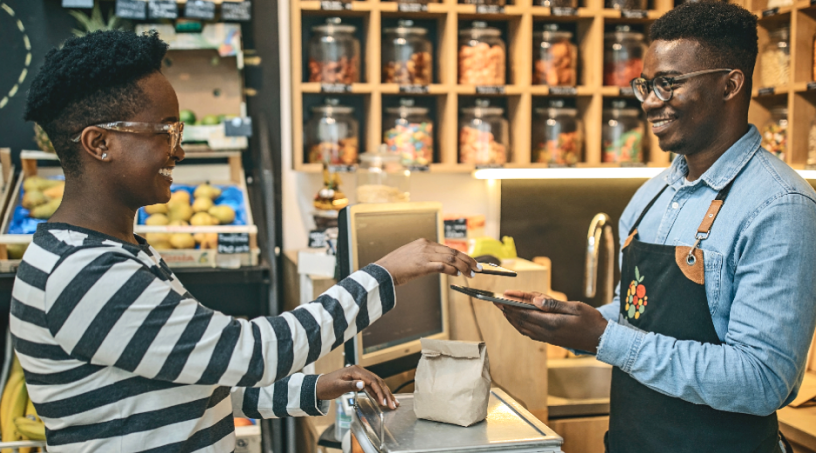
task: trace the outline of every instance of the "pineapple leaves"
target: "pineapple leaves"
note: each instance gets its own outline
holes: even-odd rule
[[[95,31],[106,30],[116,30],[125,28],[126,23],[112,12],[106,21],[102,13],[99,3],[96,2],[92,11],[90,17],[81,11],[71,10],[69,12],[77,21],[78,28],[71,30],[73,34],[80,37]]]

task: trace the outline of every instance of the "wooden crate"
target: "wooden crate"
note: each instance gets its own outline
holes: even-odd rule
[[[209,182],[216,185],[223,184],[235,185],[241,190],[247,209],[247,226],[156,226],[134,225],[134,232],[140,235],[152,233],[246,233],[249,237],[250,253],[220,254],[216,250],[186,249],[160,250],[162,257],[170,267],[213,267],[236,268],[243,266],[254,266],[258,264],[260,252],[257,242],[257,228],[254,221],[245,182],[245,175],[241,163],[241,153],[238,151],[222,152],[188,153],[186,159],[207,158],[228,158],[228,164],[191,164],[185,163],[177,166],[174,172],[174,179],[179,183],[194,185]],[[13,185],[8,185],[3,197],[7,202],[0,231],[0,272],[13,272],[19,266],[20,260],[8,260],[6,244],[27,244],[32,241],[33,235],[8,234],[12,213],[18,202],[25,177],[36,175],[47,177],[63,174],[60,167],[39,167],[37,161],[56,161],[56,155],[39,151],[23,151],[21,155],[22,171]]]

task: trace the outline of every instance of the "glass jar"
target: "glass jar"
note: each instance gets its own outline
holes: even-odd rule
[[[760,79],[763,87],[774,87],[788,84],[790,79],[790,52],[789,41],[790,37],[789,28],[783,27],[769,33],[769,42],[762,47],[760,71]]]
[[[359,126],[356,119],[352,116],[354,108],[340,105],[338,99],[328,98],[324,105],[313,107],[311,116],[304,128],[306,152],[310,163],[322,163],[332,165],[351,165],[356,164],[359,150],[358,139]]]
[[[414,107],[414,99],[401,99],[399,107],[386,108],[386,115],[383,125],[383,139],[388,151],[399,156],[400,163],[405,166],[427,166],[433,161],[433,124],[428,115],[428,109],[423,107]]]
[[[574,165],[580,160],[583,142],[581,121],[577,117],[577,109],[564,107],[564,100],[551,100],[548,108],[537,108],[533,124],[533,152],[531,162],[564,165]]]
[[[765,125],[762,130],[762,141],[761,146],[784,161],[787,148],[788,109],[783,106],[778,106],[771,109],[770,113],[771,117],[769,121]]]
[[[313,35],[309,41],[308,46],[309,61],[308,65],[309,75],[309,82],[348,84],[360,82],[360,42],[353,36],[356,26],[341,24],[341,18],[334,17],[326,19],[326,24],[312,27]]]
[[[626,101],[622,100],[616,100],[611,103],[611,108],[604,109],[603,113],[602,138],[603,151],[602,162],[607,163],[639,163],[644,162],[643,143],[645,128],[641,118],[639,109],[627,106]]]
[[[578,8],[578,0],[537,0],[536,3],[539,6],[555,8]]]
[[[383,143],[376,152],[368,152],[360,155],[360,166],[356,173],[357,179],[356,197],[358,203],[397,203],[410,201],[409,185],[410,181],[410,171],[406,170],[399,162],[400,158],[398,154],[389,152],[387,146]]]
[[[545,31],[536,33],[534,37],[533,60],[533,84],[553,86],[575,86],[577,82],[576,74],[577,64],[577,46],[572,43],[573,34],[568,31],[559,31],[557,24],[550,24],[545,27]]]
[[[505,85],[505,72],[506,48],[499,29],[488,27],[485,22],[474,21],[472,28],[461,30],[459,34],[458,70],[459,78],[459,84],[467,85],[490,86]]]
[[[413,20],[400,20],[397,28],[385,28],[382,53],[383,70],[382,79],[383,83],[396,83],[402,85],[431,85],[432,73],[432,46],[430,41],[427,37],[427,29],[420,27],[413,27]]]
[[[497,107],[491,107],[488,99],[477,99],[474,107],[463,108],[459,123],[459,143],[460,163],[483,165],[504,165],[509,159],[509,130],[508,121],[503,117],[504,109]]]
[[[647,10],[647,0],[606,0],[605,4],[606,8],[609,8],[619,10]]]
[[[629,87],[631,80],[641,76],[643,65],[643,58],[647,47],[642,33],[632,32],[629,25],[617,25],[614,32],[604,34],[604,86]]]

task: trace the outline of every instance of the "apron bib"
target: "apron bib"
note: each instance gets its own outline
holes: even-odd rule
[[[610,403],[610,426],[607,439],[609,452],[779,452],[778,424],[776,413],[764,417],[718,410],[665,395],[645,386],[615,366],[613,370]],[[666,187],[648,204],[635,223],[624,245],[621,270],[619,323],[642,330],[676,338],[717,345],[721,344],[714,327],[705,291],[704,258],[698,244],[708,237],[713,223],[730,189],[729,183],[712,203],[701,224],[693,247],[652,244],[640,242],[637,237],[637,228],[644,216],[664,191]]]

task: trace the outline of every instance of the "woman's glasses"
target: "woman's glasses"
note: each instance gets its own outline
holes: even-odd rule
[[[169,135],[171,142],[171,153],[181,144],[184,127],[184,122],[164,123],[152,123],[136,122],[118,121],[113,122],[91,125],[97,127],[108,130],[127,133],[148,134],[165,134]],[[82,132],[80,132],[71,140],[76,143],[80,141]]]
[[[728,72],[733,71],[730,69],[713,69],[698,71],[678,76],[670,77],[656,77],[653,79],[638,78],[634,79],[630,82],[631,86],[638,101],[644,102],[647,97],[650,90],[654,90],[653,91],[659,100],[666,102],[672,99],[673,93],[673,89],[676,82],[682,80],[697,76],[719,72]]]

